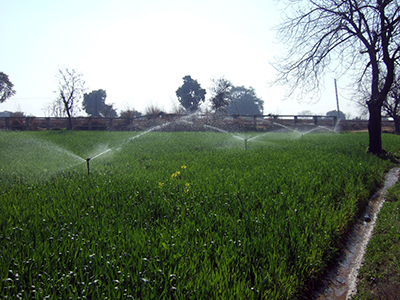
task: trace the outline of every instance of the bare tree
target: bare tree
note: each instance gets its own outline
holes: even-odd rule
[[[210,99],[212,108],[214,110],[217,112],[222,112],[223,108],[229,105],[230,105],[232,97],[231,92],[233,86],[231,82],[223,77],[222,77],[218,79],[212,79],[212,80],[214,84],[215,85],[210,88],[211,95],[212,93],[212,98]]]
[[[396,75],[390,90],[387,97],[382,106],[383,116],[389,117],[393,118],[395,126],[395,132],[400,135],[400,83],[398,80],[399,75]],[[370,89],[363,84],[361,84],[358,90],[358,94],[355,98],[355,103],[358,105],[363,116],[368,114],[368,107],[367,103],[365,99],[370,99],[371,96]],[[380,88],[383,88],[384,81],[380,83]],[[397,74],[398,67],[396,67]]]
[[[368,107],[367,102],[369,98],[370,100],[370,90],[368,86],[366,91],[362,86],[362,88],[357,90],[357,95],[354,96],[352,100],[358,106],[359,110],[360,118],[367,120],[368,118]]]
[[[148,103],[146,107],[145,108],[145,115],[157,115],[163,113],[163,110],[156,104],[152,103]]]
[[[66,114],[68,118],[68,129],[72,129],[72,118],[74,114],[78,108],[78,104],[80,100],[85,89],[85,83],[81,76],[84,76],[73,69],[64,68],[66,69],[59,69],[58,80],[59,78],[58,96],[54,103],[55,103],[55,108],[54,112],[57,111],[57,114],[61,113],[57,110],[57,106],[59,109],[59,101],[61,101],[63,105],[63,110],[62,112]]]
[[[383,105],[383,110],[386,114],[388,116],[393,118],[395,126],[395,130],[396,134],[400,134],[400,82],[396,79],[393,84],[386,100]]]
[[[395,63],[399,60],[400,44],[400,13],[399,2],[395,0],[288,0],[284,1],[289,4],[288,9],[293,9],[293,16],[288,18],[278,29],[281,41],[290,45],[290,49],[281,61],[277,61],[275,65],[279,75],[277,82],[289,85],[289,95],[292,95],[300,86],[300,95],[317,90],[328,66],[334,61],[337,65],[335,71],[342,74],[352,69],[357,72],[357,82],[362,82],[364,77],[370,73],[370,97],[366,101],[369,113],[368,129],[369,133],[369,152],[377,154],[384,152],[382,148],[381,131],[381,116],[382,106],[391,88],[395,75]],[[381,87],[380,82],[384,82]]]
[[[65,111],[63,102],[61,98],[57,98],[52,104],[51,108],[51,112],[53,116],[57,118],[60,117],[64,117],[66,116],[66,112]]]

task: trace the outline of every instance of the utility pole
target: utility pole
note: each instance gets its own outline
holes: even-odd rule
[[[336,97],[337,111],[338,121],[340,118],[339,102],[338,96],[337,85],[337,81],[338,80],[334,79],[335,91]]]

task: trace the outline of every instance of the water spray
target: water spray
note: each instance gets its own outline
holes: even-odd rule
[[[87,165],[88,175],[90,175],[90,171],[89,162],[91,159],[92,158],[87,158],[86,161],[87,161]]]

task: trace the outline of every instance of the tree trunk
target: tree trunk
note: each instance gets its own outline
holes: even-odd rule
[[[381,106],[377,105],[376,101],[368,104],[369,114],[368,128],[369,138],[369,145],[368,150],[370,153],[377,154],[381,154],[383,151],[382,147],[381,132],[382,121],[381,120]]]
[[[68,117],[68,130],[72,130],[73,126],[72,128],[72,118],[70,117]]]
[[[397,116],[397,115],[392,119],[394,119],[395,131],[396,134],[400,134],[400,116]]]
[[[71,130],[72,130],[73,127],[72,122],[72,118],[71,114],[69,110],[67,110],[68,122],[68,128],[66,129]]]

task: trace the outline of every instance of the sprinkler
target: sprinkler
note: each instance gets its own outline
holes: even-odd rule
[[[86,161],[87,161],[87,165],[88,175],[90,175],[89,160],[90,162],[91,158],[87,158]]]
[[[248,139],[244,139],[245,143],[245,150],[247,150],[247,143]]]

